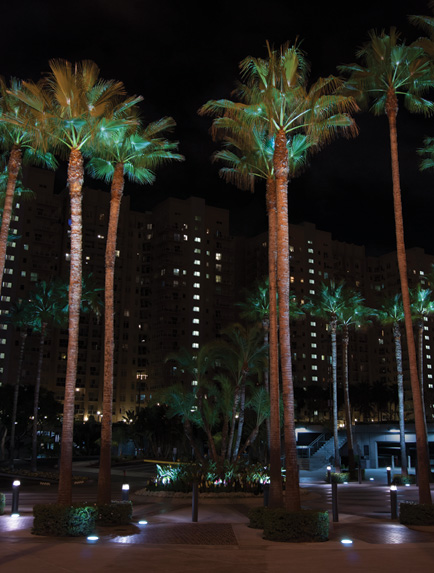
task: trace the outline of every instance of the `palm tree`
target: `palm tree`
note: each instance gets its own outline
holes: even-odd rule
[[[12,324],[15,328],[19,329],[21,338],[17,371],[17,376],[14,387],[11,423],[10,446],[10,468],[14,467],[15,433],[18,401],[21,376],[25,345],[26,340],[29,333],[31,331],[32,319],[28,303],[24,301],[19,301],[10,307],[6,320]]]
[[[182,160],[182,156],[174,153],[178,144],[170,142],[164,137],[165,132],[173,128],[175,124],[172,118],[164,118],[150,124],[140,131],[135,128],[125,127],[115,132],[105,129],[105,121],[102,122],[96,147],[92,152],[93,156],[87,166],[92,176],[111,183],[111,197],[105,259],[105,308],[104,323],[105,329],[104,360],[103,413],[101,429],[100,469],[98,483],[98,503],[109,503],[111,499],[111,446],[114,360],[114,280],[116,253],[116,242],[120,209],[126,175],[132,181],[151,184],[155,178],[153,171],[162,162],[175,159]]]
[[[396,369],[398,393],[399,422],[400,434],[401,470],[404,476],[408,475],[406,448],[405,441],[405,407],[404,392],[403,375],[402,354],[401,331],[400,323],[404,322],[404,312],[402,303],[402,299],[400,295],[396,295],[387,301],[376,312],[378,318],[381,323],[392,327],[395,349]]]
[[[423,408],[417,369],[416,349],[413,334],[409,288],[408,283],[400,182],[397,130],[398,96],[404,95],[404,104],[410,112],[423,113],[428,116],[434,112],[434,104],[423,96],[434,85],[433,65],[422,48],[416,45],[405,45],[395,28],[391,28],[390,33],[370,31],[369,40],[356,54],[365,65],[353,64],[338,68],[350,74],[348,87],[367,101],[372,101],[372,111],[377,115],[385,113],[388,119],[391,150],[392,178],[398,264],[405,321],[405,325],[415,417],[418,470],[419,502],[428,504],[432,504],[429,482],[430,469]]]
[[[244,114],[253,126],[263,126],[274,141],[273,160],[276,199],[277,247],[277,287],[279,302],[279,334],[283,397],[286,471],[286,488],[285,505],[288,510],[300,510],[300,502],[294,422],[294,401],[289,324],[289,288],[290,284],[287,187],[290,174],[287,149],[287,143],[297,133],[308,134],[315,142],[328,140],[339,131],[354,130],[354,123],[348,113],[356,109],[354,100],[338,94],[342,82],[335,77],[321,78],[307,90],[308,66],[304,55],[298,47],[286,44],[276,51],[268,45],[268,57],[264,59],[248,57],[239,64],[246,82],[238,87],[239,103],[223,100],[219,102],[209,102],[205,107],[205,111],[212,110],[237,118]]]
[[[78,341],[82,280],[82,188],[84,176],[83,151],[90,147],[104,119],[106,130],[116,130],[132,122],[125,118],[126,111],[136,103],[136,98],[121,100],[125,93],[123,83],[116,81],[105,81],[99,78],[99,69],[94,62],[86,60],[74,65],[64,60],[50,60],[50,73],[39,83],[23,82],[21,90],[14,92],[17,97],[33,109],[39,111],[45,111],[43,127],[50,133],[54,148],[68,160],[67,180],[69,189],[71,218],[70,251],[69,316],[69,331],[67,361],[59,475],[58,503],[70,505],[72,497],[72,442],[74,418],[75,383],[78,354]]]
[[[0,230],[0,277],[3,277],[10,224],[12,215],[13,200],[16,189],[21,168],[23,164],[30,163],[53,169],[57,168],[57,163],[53,155],[45,150],[47,137],[41,125],[41,119],[39,111],[33,109],[17,99],[13,94],[21,88],[21,81],[12,77],[9,88],[4,79],[0,77],[0,148],[9,155],[7,167],[7,183]],[[36,124],[40,125],[39,129],[35,129]]]
[[[428,320],[428,317],[434,314],[434,301],[431,299],[432,293],[431,289],[423,288],[419,283],[416,288],[410,291],[412,314],[417,329],[418,347],[419,378],[422,404],[424,411],[424,419],[426,425],[425,399],[424,384],[424,373],[423,369],[424,361],[424,346],[423,342],[424,330],[424,325],[425,319]]]
[[[337,335],[338,321],[339,317],[345,308],[345,298],[344,283],[337,284],[333,279],[329,284],[322,283],[321,287],[315,298],[305,304],[303,310],[328,322],[328,329],[331,337],[332,355],[332,362],[333,426],[334,452],[334,463],[336,472],[340,472],[340,458],[339,447],[338,424],[338,394],[337,389],[338,385],[337,376]]]
[[[344,405],[346,424],[347,444],[349,463],[349,469],[350,473],[355,471],[354,446],[353,441],[351,408],[349,388],[348,347],[349,349],[349,329],[352,325],[360,327],[367,319],[368,310],[363,304],[364,300],[359,293],[347,289],[343,292],[344,304],[338,311],[338,318],[342,332],[343,364],[343,377]]]
[[[42,281],[37,284],[29,295],[28,309],[31,317],[31,325],[34,332],[39,332],[39,356],[36,374],[34,392],[34,402],[32,424],[32,460],[31,467],[32,471],[37,471],[37,448],[38,426],[39,394],[40,390],[44,351],[44,346],[49,325],[56,326],[62,326],[66,324],[66,315],[64,311],[67,292],[67,287],[62,283],[55,281],[49,283]]]
[[[232,411],[231,427],[228,444],[228,459],[236,460],[239,453],[244,421],[246,398],[246,386],[248,378],[254,373],[260,373],[266,369],[265,356],[267,349],[263,344],[261,328],[257,326],[247,328],[240,324],[233,324],[222,331],[223,345],[215,344],[216,349],[223,351],[226,368],[230,369],[233,374],[235,383],[235,390]],[[235,428],[237,424],[237,436],[234,444]]]

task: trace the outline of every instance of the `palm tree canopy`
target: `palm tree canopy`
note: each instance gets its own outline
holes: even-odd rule
[[[377,311],[377,315],[381,323],[385,324],[385,325],[403,322],[404,320],[404,313],[402,301],[402,298],[400,294],[396,294],[396,295],[388,299]]]
[[[407,45],[401,39],[398,31],[392,26],[388,35],[383,30],[380,34],[373,30],[369,31],[369,39],[356,54],[362,60],[363,65],[355,63],[337,67],[341,71],[350,75],[347,86],[351,93],[356,95],[359,101],[366,104],[372,100],[371,110],[377,115],[387,113],[386,104],[391,96],[404,95],[404,106],[412,112],[423,113],[428,116],[434,112],[434,104],[423,95],[434,86],[433,64],[422,48],[415,44]]]
[[[434,314],[434,302],[431,297],[432,297],[432,291],[426,288],[422,288],[421,284],[418,284],[416,288],[411,290],[410,294],[411,298],[411,309],[412,315],[415,320],[423,320],[424,318]]]
[[[117,130],[106,129],[106,125],[110,120],[102,119],[91,153],[92,157],[88,164],[88,170],[93,177],[103,179],[107,182],[112,181],[116,165],[122,163],[124,172],[130,180],[141,183],[152,184],[155,179],[155,170],[159,165],[172,160],[183,161],[184,157],[176,152],[178,147],[178,142],[171,142],[166,137],[166,133],[171,131],[176,124],[172,117],[165,117],[144,127],[136,125],[127,125]]]

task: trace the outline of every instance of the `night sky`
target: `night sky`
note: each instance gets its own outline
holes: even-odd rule
[[[135,208],[150,208],[169,195],[184,198],[193,195],[204,197],[209,204],[231,209],[233,233],[255,234],[266,229],[264,190],[260,183],[254,194],[236,189],[219,178],[217,165],[210,162],[210,155],[217,149],[208,132],[212,119],[197,116],[197,109],[208,100],[229,97],[238,77],[238,64],[246,55],[266,56],[266,40],[276,45],[299,38],[311,64],[313,82],[321,75],[336,74],[336,65],[355,62],[355,52],[366,41],[369,29],[387,30],[394,24],[410,42],[423,33],[408,23],[407,14],[433,14],[426,1],[380,1],[323,3],[318,9],[312,2],[266,1],[259,10],[248,2],[190,3],[160,0],[153,3],[141,0],[80,0],[64,4],[51,0],[19,0],[2,6],[2,32],[0,36],[1,74],[7,79],[11,76],[36,80],[48,69],[48,59],[63,58],[73,61],[92,59],[100,66],[102,78],[123,80],[129,94],[143,95],[142,116],[150,121],[168,114],[176,119],[177,127],[174,136],[187,161],[159,170],[155,185],[139,188],[126,184]],[[354,140],[337,140],[312,159],[308,170],[289,185],[290,222],[311,221],[337,239],[366,245],[372,254],[394,250],[394,229],[387,118],[359,113],[356,118],[361,134]],[[402,107],[398,117],[398,131],[404,212],[407,246],[421,246],[434,255],[433,213],[434,209],[434,173],[419,173],[417,150],[426,135],[434,135],[434,120],[408,114]],[[102,186],[89,179],[88,186]]]

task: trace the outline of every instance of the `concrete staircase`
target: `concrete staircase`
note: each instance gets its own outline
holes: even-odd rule
[[[332,457],[334,457],[334,440],[332,435],[317,451],[307,458],[300,458],[298,459],[300,469],[307,470],[316,470],[328,465]],[[339,451],[347,442],[346,432],[339,432],[338,435]]]

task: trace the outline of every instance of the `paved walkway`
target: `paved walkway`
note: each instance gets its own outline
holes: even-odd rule
[[[324,543],[294,544],[270,542],[262,539],[262,531],[249,528],[247,514],[251,507],[263,505],[261,498],[238,498],[230,500],[199,499],[198,523],[192,523],[191,501],[187,499],[164,499],[132,494],[134,505],[134,521],[132,525],[115,528],[99,528],[99,540],[92,544],[82,538],[53,538],[34,536],[30,533],[32,522],[31,507],[20,506],[21,517],[12,517],[7,514],[0,518],[0,573],[54,573],[87,571],[92,572],[127,571],[140,568],[149,573],[196,573],[292,572],[334,571],[339,567],[351,567],[351,571],[398,572],[411,568],[419,573],[431,573],[434,569],[434,528],[410,529],[390,519],[385,472],[379,472],[374,481],[339,487],[339,522],[333,523],[331,516],[330,540]],[[313,475],[307,476],[301,474],[303,507],[330,507],[330,488]],[[417,489],[413,487],[400,489],[400,494],[409,500],[417,498]],[[354,542],[346,547],[340,542],[346,536]]]

